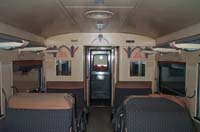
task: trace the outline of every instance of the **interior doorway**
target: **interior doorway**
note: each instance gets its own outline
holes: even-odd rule
[[[87,78],[86,76],[88,86],[87,87],[87,93],[88,101],[90,106],[111,106],[112,102],[112,89],[113,69],[113,57],[114,49],[111,47],[87,47],[86,50],[87,60],[86,64],[87,70]]]

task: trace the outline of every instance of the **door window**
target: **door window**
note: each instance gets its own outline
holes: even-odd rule
[[[108,63],[108,55],[104,54],[97,54],[93,56],[93,71],[98,72],[107,72],[109,70]]]

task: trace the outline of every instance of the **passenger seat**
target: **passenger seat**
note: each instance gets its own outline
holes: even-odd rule
[[[78,130],[85,131],[87,122],[88,114],[88,110],[85,103],[84,98],[84,83],[82,82],[64,82],[48,81],[46,85],[47,89],[47,93],[68,93],[72,95],[75,99],[75,115],[77,120],[77,124]]]
[[[111,118],[113,118],[114,113],[115,115],[116,110],[123,102],[126,98],[132,95],[148,95],[152,93],[151,87],[152,89],[152,83],[148,81],[143,81],[141,82],[117,82],[115,86],[115,94],[114,105],[113,105]]]
[[[74,100],[70,95],[66,94],[56,94],[28,93],[21,93],[16,95],[9,98],[8,105],[8,110],[7,115],[5,119],[6,125],[6,132],[70,132],[74,129],[76,129],[74,123],[74,118],[73,114],[74,108],[73,109]]]
[[[115,90],[115,97],[114,106],[116,106],[116,107],[120,105],[128,96],[133,95],[148,95],[152,93],[151,87],[152,83],[147,81],[143,82],[120,82],[116,83]]]
[[[119,108],[115,114],[114,119],[113,117],[114,128],[116,132],[170,132],[194,132],[195,130],[190,115],[182,102],[177,99],[173,96],[163,95],[152,95],[148,96],[131,96],[124,101],[123,105]]]

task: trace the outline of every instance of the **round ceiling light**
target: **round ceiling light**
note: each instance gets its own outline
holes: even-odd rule
[[[112,16],[115,14],[113,12],[101,10],[92,10],[94,11],[89,11],[85,12],[85,16],[88,18],[92,19],[101,20],[112,18]]]

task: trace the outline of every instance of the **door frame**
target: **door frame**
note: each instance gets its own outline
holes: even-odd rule
[[[91,57],[90,51],[93,50],[110,50],[111,52],[111,106],[113,106],[114,96],[114,92],[115,84],[117,80],[117,72],[118,68],[117,64],[118,58],[118,47],[104,46],[86,46],[84,47],[85,51],[85,74],[84,76],[86,93],[85,94],[87,105],[89,108],[90,104],[90,73],[91,63],[90,59],[91,61],[90,55]]]

